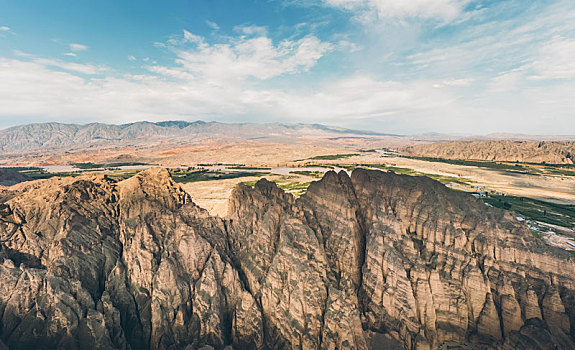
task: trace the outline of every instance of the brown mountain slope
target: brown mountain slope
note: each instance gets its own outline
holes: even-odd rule
[[[121,183],[104,177],[51,179],[21,184],[2,194],[0,221],[0,341],[12,349],[87,348],[114,349],[194,349],[206,345],[240,348],[369,349],[371,332],[392,334],[406,349],[435,349],[447,341],[513,348],[573,348],[575,317],[575,259],[564,251],[549,248],[530,234],[528,227],[503,211],[488,207],[470,195],[450,190],[432,179],[357,169],[352,174],[328,172],[322,180],[311,185],[306,194],[297,200],[263,179],[252,188],[240,184],[231,194],[228,219],[211,218],[161,169],[151,169]]]
[[[465,159],[470,160],[524,162],[555,164],[571,164],[575,163],[575,142],[571,141],[522,141],[501,140],[497,141],[461,141],[418,145],[405,147],[402,151],[408,155],[452,159]]]
[[[21,182],[25,182],[31,179],[27,176],[13,169],[4,168],[0,168],[0,185],[5,186],[11,186]]]

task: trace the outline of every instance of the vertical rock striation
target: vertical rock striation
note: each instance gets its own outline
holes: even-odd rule
[[[0,204],[0,348],[131,349],[193,349],[208,345],[220,349],[229,345],[242,349],[367,349],[377,345],[378,334],[396,338],[405,349],[436,349],[446,342],[498,348],[575,348],[575,262],[569,253],[547,246],[533,237],[526,226],[504,211],[489,207],[468,194],[452,191],[432,179],[357,169],[352,174],[328,172],[321,181],[312,183],[304,196],[296,199],[262,178],[253,188],[240,184],[231,194],[228,219],[211,218],[161,169],[149,169],[128,180],[118,181],[103,177],[51,179],[20,184],[3,193]]]

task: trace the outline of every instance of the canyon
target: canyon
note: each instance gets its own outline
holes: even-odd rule
[[[329,171],[298,199],[278,188],[275,183],[261,179],[253,187],[240,183],[231,191],[225,218],[209,215],[163,168],[151,168],[123,181],[99,174],[24,182],[0,191],[0,349],[85,349],[195,349],[209,346],[219,349],[229,346],[240,349],[366,349],[375,348],[438,349],[445,345],[491,349],[575,349],[575,256],[564,250],[548,246],[530,232],[529,227],[505,210],[490,207],[470,194],[455,191],[432,179],[358,168],[351,173]]]

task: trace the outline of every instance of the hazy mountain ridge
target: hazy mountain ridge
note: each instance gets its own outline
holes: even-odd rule
[[[311,184],[307,193],[297,200],[264,179],[252,187],[240,185],[231,193],[229,217],[221,220],[200,209],[164,169],[155,168],[120,182],[104,176],[52,179],[17,185],[0,196],[0,341],[13,349],[39,348],[162,349],[197,349],[209,344],[219,349],[229,344],[238,349],[369,349],[371,332],[388,333],[406,349],[437,349],[445,341],[482,344],[488,348],[572,349],[575,322],[575,264],[570,253],[549,247],[532,236],[527,225],[503,210],[488,207],[470,195],[454,191],[431,179],[358,169],[350,177],[344,172],[328,172],[322,180]]]
[[[237,123],[168,121],[154,123],[150,122],[141,122],[117,125],[94,123],[84,125],[76,124],[51,123],[31,124],[13,127],[0,131],[0,151],[10,152],[15,151],[27,151],[37,149],[75,147],[84,145],[114,143],[127,143],[131,142],[148,143],[160,140],[174,140],[191,141],[195,139],[210,138],[218,136],[221,141],[227,138],[236,138],[249,139],[259,137],[321,135],[325,136],[329,135],[340,136],[344,134],[353,135],[394,136],[375,132],[353,130],[316,124],[293,124],[271,123],[267,124],[247,123]]]

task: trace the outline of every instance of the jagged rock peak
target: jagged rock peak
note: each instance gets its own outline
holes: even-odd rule
[[[437,349],[446,342],[504,348],[575,348],[575,260],[570,254],[544,246],[530,234],[528,227],[503,210],[490,208],[466,193],[455,192],[431,179],[358,169],[351,174],[328,172],[321,180],[311,184],[306,194],[297,199],[263,178],[252,187],[240,184],[231,192],[228,219],[215,218],[196,206],[165,169],[154,168],[122,181],[90,176],[28,182],[14,186],[0,196],[0,308],[0,345],[15,349],[39,348],[164,349],[193,349],[205,346],[256,349],[369,349],[385,341],[385,348]]]

